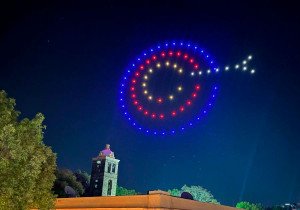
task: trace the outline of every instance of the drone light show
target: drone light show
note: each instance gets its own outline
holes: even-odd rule
[[[123,114],[132,126],[143,133],[158,135],[169,135],[182,132],[188,129],[202,120],[212,108],[218,94],[219,88],[216,77],[224,72],[235,71],[248,72],[250,75],[255,73],[255,69],[250,69],[248,65],[252,59],[251,55],[248,56],[241,62],[232,66],[219,67],[211,55],[197,45],[187,42],[168,42],[147,50],[134,60],[126,70],[121,82],[120,95],[120,103]]]

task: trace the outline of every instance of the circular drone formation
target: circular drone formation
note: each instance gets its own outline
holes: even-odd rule
[[[120,104],[123,112],[127,120],[137,129],[146,133],[157,135],[163,135],[172,134],[183,131],[192,126],[202,119],[212,107],[215,100],[218,89],[214,78],[209,75],[213,74],[217,74],[221,71],[230,71],[230,65],[223,68],[218,67],[210,55],[196,45],[180,42],[172,42],[157,46],[145,52],[133,62],[126,71],[121,83],[120,98]],[[254,69],[249,70],[247,64],[253,59],[250,54],[241,64],[237,64],[232,68],[236,70],[248,71],[252,74],[256,73]]]

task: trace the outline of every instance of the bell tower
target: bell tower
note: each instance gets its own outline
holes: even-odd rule
[[[97,157],[93,158],[92,159],[92,168],[90,184],[90,192],[91,196],[114,196],[116,195],[116,191],[118,174],[118,165],[120,160],[116,159],[115,160],[114,154],[110,149],[110,145],[108,144],[107,143],[105,149],[101,151]]]

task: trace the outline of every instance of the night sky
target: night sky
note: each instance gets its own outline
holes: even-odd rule
[[[122,4],[112,1],[102,1],[102,3],[47,3],[23,1],[25,2],[1,6],[0,63],[0,88],[4,90],[17,101],[17,109],[22,112],[21,117],[32,117],[38,112],[42,112],[46,118],[45,143],[51,146],[57,154],[57,162],[59,167],[85,170],[90,173],[92,159],[109,143],[116,156],[120,160],[119,185],[144,193],[148,190],[178,188],[184,185],[200,185],[208,189],[222,204],[232,205],[241,200],[261,203],[267,205],[300,201],[300,155],[299,120],[300,116],[299,29],[299,12],[296,5],[280,5],[269,2],[259,3],[248,1],[243,4],[233,3],[199,3],[191,1],[184,1],[176,3],[170,1],[160,2],[150,1]],[[182,134],[166,137],[160,137],[141,133],[128,124],[120,110],[118,101],[120,81],[125,70],[131,60],[148,48],[166,40],[188,40],[198,43],[212,54],[220,65],[234,64],[249,54],[253,55],[253,65],[257,71],[253,77],[243,73],[223,74],[218,79],[220,90],[214,108],[198,125]]]

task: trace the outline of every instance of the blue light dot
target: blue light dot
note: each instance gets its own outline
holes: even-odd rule
[[[184,130],[184,127],[182,127],[181,130]]]
[[[127,115],[127,112],[124,112],[125,115]]]
[[[146,130],[147,133],[150,131]]]
[[[209,103],[209,107],[210,106],[213,104]]]
[[[214,98],[215,96],[216,95],[211,96]]]
[[[213,62],[214,61],[209,62],[212,64]]]
[[[188,47],[190,47],[190,44],[187,44]]]
[[[165,45],[166,46],[168,46],[167,42]]]
[[[120,100],[121,101],[123,101],[122,97]]]
[[[209,56],[210,55],[206,55],[207,59]]]
[[[160,46],[157,46],[158,49],[160,49]]]
[[[202,51],[201,49],[201,53],[204,53],[203,49]]]
[[[122,87],[124,87],[124,84],[122,84]]]
[[[140,61],[140,58],[137,58],[138,61]]]
[[[155,136],[157,133],[158,132],[154,132]]]
[[[124,77],[125,80],[128,78]]]
[[[123,108],[126,106],[122,105]]]
[[[173,41],[173,45],[176,45],[175,41],[174,43]]]
[[[194,49],[197,49],[197,46],[195,46]]]
[[[129,73],[130,73],[130,70],[126,71]]]
[[[153,52],[153,49],[150,49],[151,52]]]
[[[165,135],[165,132],[161,133],[164,135]]]
[[[137,124],[133,123],[133,127],[134,126]]]
[[[205,115],[207,113],[205,109],[203,112]]]
[[[180,45],[182,46],[183,44],[181,41]]]
[[[190,123],[188,124],[191,126],[194,124]]]
[[[145,56],[148,54],[144,53],[144,57]]]
[[[217,90],[217,87],[214,87],[215,90]]]
[[[197,119],[198,120],[200,120],[199,116]]]
[[[172,129],[172,133],[175,133],[174,129],[173,131]]]
[[[132,64],[133,68],[135,65],[136,64]]]
[[[139,131],[140,130],[143,128],[139,127]]]
[[[131,118],[128,118],[128,120],[131,120]]]

